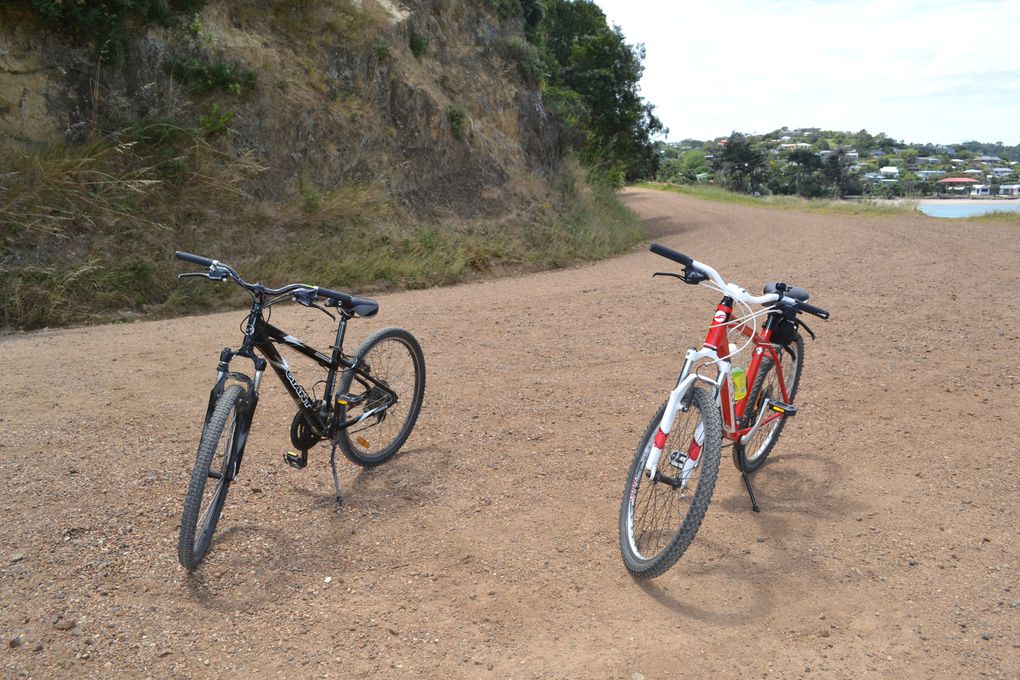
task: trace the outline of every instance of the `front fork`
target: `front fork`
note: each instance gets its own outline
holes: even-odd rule
[[[689,402],[685,398],[692,385],[700,379],[713,387],[713,401],[718,401],[721,387],[729,378],[731,365],[728,360],[720,360],[715,350],[705,347],[700,350],[690,349],[686,353],[684,366],[675,388],[671,393],[651,446],[651,450],[645,464],[645,473],[654,480],[659,461],[678,411],[689,407]],[[718,368],[718,376],[714,382],[691,371],[695,364],[702,359],[711,359]],[[684,469],[683,482],[690,476],[690,470]],[[698,455],[689,455],[687,460],[696,462]],[[695,436],[694,447],[701,447]]]
[[[244,374],[229,371],[229,363],[239,354],[225,347],[221,353],[217,371],[217,381],[211,390],[204,423],[208,424],[217,401],[224,391],[227,380],[234,380],[245,385],[245,395],[240,408],[233,446],[236,453],[229,479],[232,481],[236,476],[243,456],[250,427],[259,398],[259,388],[267,363],[263,358],[248,356],[254,363],[254,379]]]

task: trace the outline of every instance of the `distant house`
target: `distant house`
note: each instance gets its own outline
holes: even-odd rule
[[[976,161],[987,164],[988,163],[1000,163],[1002,159],[997,156],[987,155],[985,156],[980,156],[975,159]]]
[[[983,176],[984,172],[978,169],[969,169],[962,172],[961,174],[976,176]]]
[[[1001,185],[999,189],[999,195],[1014,196],[1020,195],[1020,184],[1010,184],[1006,185]]]
[[[971,195],[978,196],[986,196],[990,195],[990,186],[982,184],[977,184],[972,186],[972,190]]]
[[[1014,169],[1010,168],[1001,167],[991,168],[991,175],[994,177],[1001,177],[1012,174],[1014,173]]]
[[[937,165],[940,163],[940,159],[936,157],[921,157],[917,157],[915,162],[919,165]]]
[[[879,149],[876,149],[869,152],[868,156],[874,159],[885,157],[885,152]]]
[[[919,178],[926,181],[933,177],[937,177],[942,176],[946,174],[946,170],[920,170],[916,172],[916,173]]]
[[[881,168],[880,167],[880,172],[883,177],[892,178],[899,178],[899,169],[895,166],[886,166]]]
[[[871,181],[878,181],[883,179],[883,175],[878,172],[869,172],[864,174],[864,179]]]

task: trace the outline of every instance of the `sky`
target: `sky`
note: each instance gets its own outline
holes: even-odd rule
[[[1004,0],[594,0],[612,24],[620,26],[629,44],[644,43],[646,51],[640,92],[669,131],[668,140],[709,139],[736,133],[763,133],[782,128],[815,127],[829,130],[882,132],[901,142],[952,144],[972,140],[1020,145],[1020,1]]]

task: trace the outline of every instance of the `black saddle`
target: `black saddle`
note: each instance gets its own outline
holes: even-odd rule
[[[349,300],[343,301],[339,303],[342,308],[347,311],[361,317],[370,317],[378,313],[379,303],[371,299],[351,296]]]

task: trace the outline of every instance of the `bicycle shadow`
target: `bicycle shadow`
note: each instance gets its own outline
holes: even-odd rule
[[[216,531],[214,535],[208,553],[197,569],[183,575],[183,586],[194,603],[219,613],[230,614],[279,603],[283,599],[292,597],[295,587],[292,577],[294,566],[306,558],[305,542],[292,538],[288,532],[256,522],[248,522]]]
[[[716,626],[741,626],[768,618],[774,613],[777,603],[776,589],[769,585],[769,581],[759,582],[755,577],[757,568],[747,556],[735,554],[719,543],[699,535],[695,540],[698,545],[698,554],[687,553],[672,570],[683,574],[669,582],[669,572],[655,581],[634,579],[634,583],[650,598],[671,613]],[[730,593],[739,592],[736,601],[726,602],[716,595],[706,593]],[[690,581],[699,585],[691,591],[684,591],[684,585]],[[709,554],[699,560],[699,554],[705,552]],[[704,605],[697,603],[699,598],[705,601]],[[715,581],[716,585],[705,586]]]
[[[396,512],[433,502],[447,491],[443,481],[448,480],[448,470],[454,458],[452,450],[432,446],[403,448],[393,458],[375,467],[361,467],[349,462],[341,453],[337,452],[337,470],[344,507],[373,512]],[[328,487],[295,485],[292,491],[311,500],[313,509],[322,510],[337,508],[331,473],[326,465]]]
[[[841,520],[848,514],[862,511],[868,507],[848,490],[846,466],[818,452],[792,451],[769,458],[761,468],[749,476],[763,514],[767,512],[809,516],[816,519]],[[732,468],[732,474],[725,477],[736,481],[734,491],[721,499],[716,496],[712,503],[718,502],[726,511],[736,513],[750,510],[750,503],[738,471]]]

